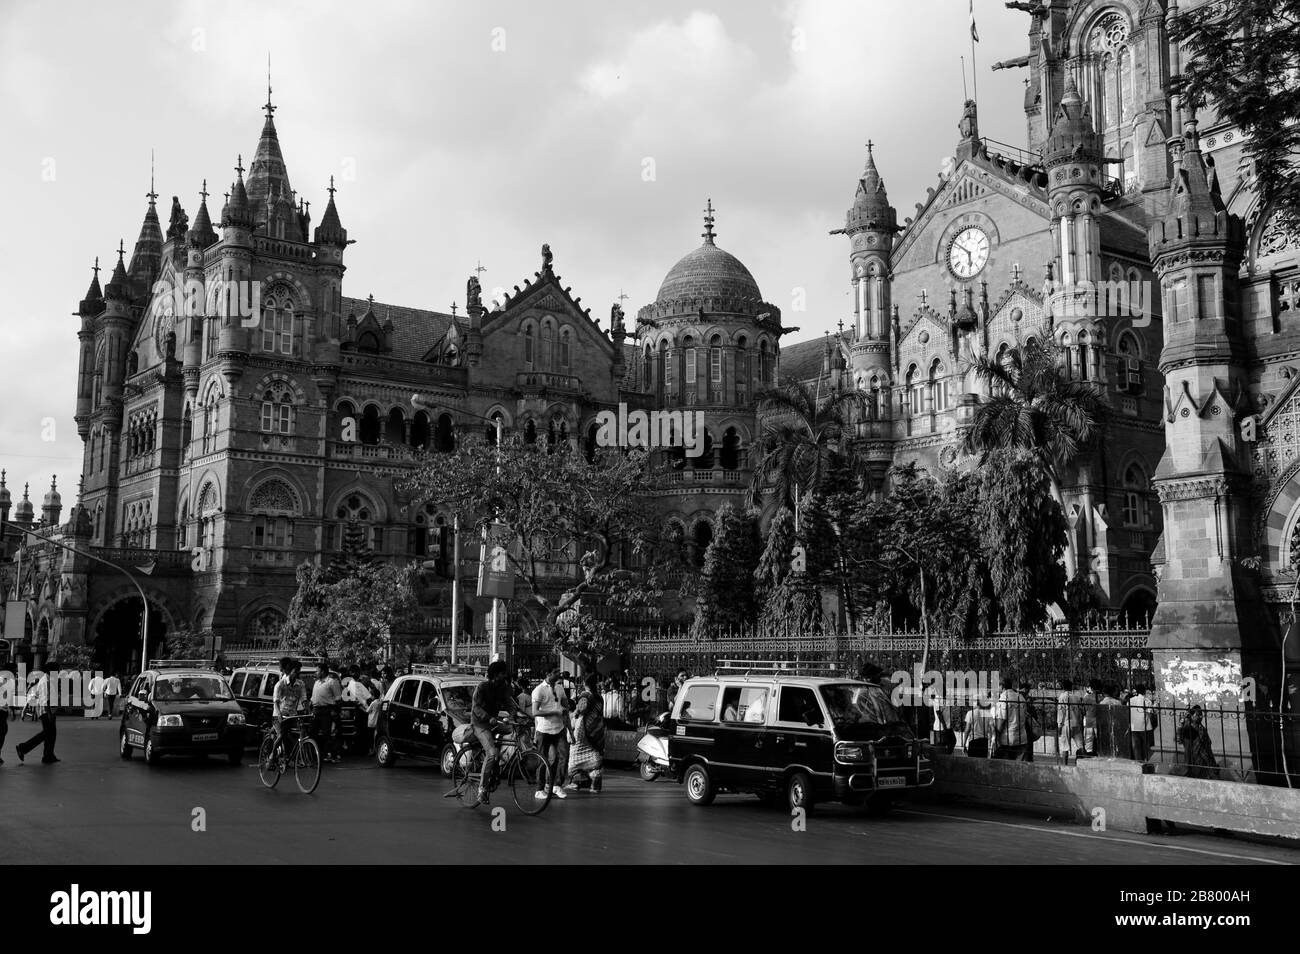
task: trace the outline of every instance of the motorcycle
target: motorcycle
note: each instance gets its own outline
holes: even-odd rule
[[[668,745],[670,734],[664,725],[669,715],[665,713],[656,720],[655,724],[649,727],[636,744],[640,754],[638,760],[640,777],[643,781],[652,782],[660,775],[668,773],[669,765]]]

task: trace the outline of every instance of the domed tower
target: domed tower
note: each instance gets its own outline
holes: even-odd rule
[[[50,490],[43,497],[42,512],[42,522],[44,526],[57,526],[61,517],[62,507],[61,496],[57,490],[57,476],[52,478]]]
[[[12,507],[12,496],[6,485],[6,470],[0,470],[0,522],[8,523]]]
[[[684,472],[683,481],[742,488],[748,483],[749,446],[756,436],[755,394],[776,384],[781,325],[779,308],[765,301],[753,276],[741,261],[717,245],[714,212],[710,199],[705,212],[702,244],[681,258],[665,275],[654,303],[642,307],[637,315],[636,341],[642,372],[642,390],[648,392],[652,409],[684,412],[687,425],[702,420],[697,447],[664,451],[669,465]],[[698,503],[713,510],[727,499],[714,496]],[[688,441],[694,436],[688,426],[683,428]],[[652,443],[664,444],[658,435],[652,435]]]
[[[29,498],[29,484],[24,484],[23,495],[15,510],[14,522],[26,529],[31,529],[35,521],[34,508]]]
[[[851,353],[853,379],[863,387],[873,390],[871,416],[879,421],[887,418],[890,408],[888,397],[891,337],[893,318],[890,259],[894,237],[899,230],[895,209],[890,205],[885,186],[874,161],[873,143],[867,142],[868,156],[857,186],[853,204],[847,212],[845,227],[832,233],[847,235],[850,241],[850,262],[854,309]]]

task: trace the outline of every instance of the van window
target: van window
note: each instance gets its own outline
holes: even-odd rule
[[[812,713],[815,717],[815,723],[820,724],[823,720],[821,708],[812,689],[805,686],[781,686],[777,721],[804,726],[809,724],[804,713]]]
[[[246,673],[242,672],[236,672],[232,677],[230,681],[231,692],[237,696],[241,694],[242,687],[246,677]]]
[[[722,722],[764,724],[766,715],[766,702],[768,691],[765,687],[748,686],[725,687],[723,694],[723,709]]]
[[[432,682],[421,681],[419,695],[417,704],[418,708],[426,710],[432,710],[438,707],[438,699],[436,687]]]
[[[266,698],[273,698],[274,688],[280,677],[280,673],[265,673],[260,694]]]
[[[399,686],[394,701],[398,704],[409,706],[415,705],[420,682],[416,679],[406,679]]]
[[[688,688],[682,701],[677,719],[681,721],[687,721],[710,722],[715,721],[718,685],[696,685]]]

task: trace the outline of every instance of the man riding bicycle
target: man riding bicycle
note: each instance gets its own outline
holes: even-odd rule
[[[473,693],[471,711],[471,723],[475,737],[484,750],[484,759],[476,803],[487,803],[489,786],[498,764],[500,752],[494,730],[499,726],[498,713],[505,711],[520,715],[524,715],[512,693],[509,665],[501,660],[496,660],[489,665],[486,679],[478,685]]]
[[[307,694],[305,685],[301,678],[301,662],[293,657],[286,656],[280,659],[281,677],[277,682],[273,691],[273,729],[277,737],[277,743],[282,756],[288,755],[290,747],[287,735],[288,727],[284,721],[300,715],[300,710],[304,707]]]

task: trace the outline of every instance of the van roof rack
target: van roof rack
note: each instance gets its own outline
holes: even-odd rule
[[[202,669],[207,670],[214,669],[213,663],[205,659],[155,659],[149,661],[147,669]]]
[[[324,657],[318,656],[300,656],[290,653],[256,653],[245,656],[241,667],[245,668],[257,665],[279,665],[280,659],[287,655],[295,659],[303,665],[317,665],[323,661]]]
[[[765,678],[798,677],[840,677],[855,678],[846,665],[830,662],[767,660],[719,659],[715,668],[715,675],[721,676]]]
[[[413,674],[422,674],[427,675],[444,674],[483,675],[488,667],[480,665],[460,664],[414,664],[410,667]]]

